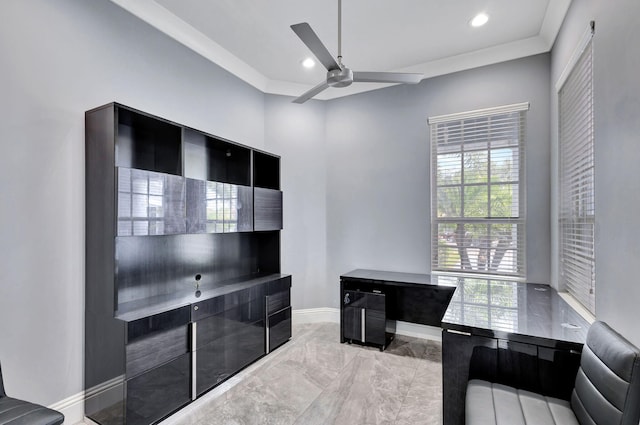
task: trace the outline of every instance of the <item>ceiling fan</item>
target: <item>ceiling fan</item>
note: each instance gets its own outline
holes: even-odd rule
[[[327,70],[327,79],[293,101],[300,104],[305,102],[329,87],[345,87],[350,85],[355,82],[395,83],[418,84],[423,78],[423,74],[413,73],[379,72],[366,72],[354,71],[342,64],[341,45],[341,23],[342,17],[341,6],[342,0],[338,0],[338,55],[336,60],[320,40],[309,24],[305,22],[297,24],[291,25],[291,28],[324,66]]]

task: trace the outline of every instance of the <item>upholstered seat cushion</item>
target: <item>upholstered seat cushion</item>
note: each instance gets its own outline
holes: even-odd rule
[[[466,425],[528,425],[532,424],[541,425],[579,425],[568,401],[547,397],[531,392],[517,389],[503,385],[480,380],[472,380],[468,382],[466,398]]]
[[[64,416],[58,412],[40,405],[35,404],[5,396],[0,396],[0,425],[56,425],[61,424],[64,420]]]

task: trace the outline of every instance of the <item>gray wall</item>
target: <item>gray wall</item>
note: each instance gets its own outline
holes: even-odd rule
[[[325,102],[311,100],[302,105],[292,103],[290,97],[267,95],[265,99],[265,140],[266,148],[281,155],[281,176],[283,195],[284,227],[281,233],[281,266],[282,270],[293,275],[292,298],[293,309],[298,309],[329,306],[330,293],[326,286],[326,168],[325,125]]]
[[[595,0],[573,1],[553,50],[552,59],[552,83],[556,82],[590,20],[596,20],[596,29],[594,40],[595,126],[596,226],[596,318],[605,321],[640,347],[640,329],[637,324],[640,289],[637,266],[640,255],[640,228],[637,217],[640,206],[640,76],[640,32],[638,26],[640,3],[636,0],[621,0],[614,2]],[[557,163],[557,94],[552,89],[552,129],[554,158]],[[555,230],[553,237],[555,242],[558,234]],[[557,220],[555,209],[553,221]],[[553,246],[557,253],[557,242]]]
[[[140,21],[107,0],[3,0],[0,7],[0,137],[2,149],[0,159],[0,356],[6,388],[10,395],[46,404],[54,403],[83,390],[84,269],[84,111],[114,100],[220,136],[259,148],[264,146],[264,95]]]
[[[549,55],[545,54],[425,80],[417,86],[398,86],[329,101],[327,107],[327,232],[328,289],[331,293],[331,306],[338,306],[336,287],[339,275],[355,268],[367,268],[426,273],[430,270],[430,155],[427,117],[522,102],[530,102],[530,110],[527,114],[526,145],[527,240],[526,257],[529,281],[548,283],[550,274],[549,237]]]

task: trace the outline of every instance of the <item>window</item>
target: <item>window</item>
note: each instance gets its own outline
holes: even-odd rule
[[[560,286],[564,288],[591,312],[595,314],[595,254],[594,250],[595,212],[594,127],[592,41],[593,25],[586,33],[567,69],[556,86],[558,90],[559,136],[559,222]]]
[[[525,103],[463,113],[429,118],[431,134],[432,180],[432,211],[431,215],[432,231],[432,271],[455,272],[509,276],[517,278],[525,278],[524,155],[525,114],[529,103]]]

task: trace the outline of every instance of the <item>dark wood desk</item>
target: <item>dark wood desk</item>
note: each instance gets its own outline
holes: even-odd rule
[[[536,392],[545,395],[568,400],[571,394],[580,360],[581,352],[590,324],[563,300],[554,289],[544,285],[482,279],[458,278],[440,276],[439,280],[457,280],[455,292],[442,320],[443,415],[444,425],[463,425],[465,420],[465,406],[466,386],[469,379],[482,379]]]
[[[442,318],[455,290],[455,285],[445,281],[432,280],[430,275],[358,269],[345,274],[340,277],[341,293],[341,319],[344,325],[346,311],[348,315],[352,313],[348,306],[353,305],[354,298],[351,294],[347,297],[347,293],[360,293],[383,294],[385,299],[385,305],[386,321],[402,321],[440,327]],[[344,326],[341,326],[341,343],[351,339],[350,335],[345,339]],[[349,316],[347,321],[351,324],[355,321]],[[356,327],[361,323],[356,316]],[[384,320],[375,317],[371,320]],[[384,347],[384,343],[375,343]]]

